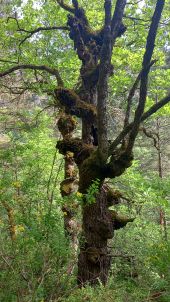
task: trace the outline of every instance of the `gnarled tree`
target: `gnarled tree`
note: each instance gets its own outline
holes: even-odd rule
[[[170,95],[165,97],[146,111],[145,110],[148,86],[148,78],[151,67],[155,62],[152,58],[158,28],[165,1],[161,0],[156,1],[155,9],[150,23],[141,70],[129,94],[123,130],[118,135],[114,141],[108,140],[107,110],[109,76],[114,77],[112,58],[115,42],[124,34],[127,29],[123,22],[127,0],[116,0],[113,14],[111,0],[104,0],[104,23],[100,30],[95,31],[91,27],[85,11],[79,4],[77,0],[72,0],[72,6],[61,0],[57,0],[58,5],[68,13],[66,26],[44,28],[40,27],[36,30],[29,31],[21,28],[17,19],[18,32],[23,32],[27,34],[20,45],[36,33],[40,31],[51,30],[66,30],[74,44],[74,49],[81,63],[78,89],[68,89],[64,84],[58,70],[44,65],[39,66],[30,64],[18,64],[0,73],[0,77],[4,77],[17,70],[27,69],[44,71],[56,77],[58,85],[51,93],[54,98],[54,105],[62,109],[63,115],[58,124],[63,139],[57,142],[57,147],[59,151],[66,159],[65,183],[61,184],[62,195],[64,195],[64,187],[69,194],[75,179],[72,174],[71,165],[76,162],[79,172],[79,192],[83,194],[82,214],[83,218],[82,225],[82,239],[78,261],[78,284],[83,285],[87,282],[95,285],[99,278],[104,285],[107,281],[110,265],[110,256],[107,245],[109,239],[113,238],[115,230],[124,226],[133,219],[120,216],[114,211],[109,210],[110,206],[116,204],[120,197],[118,192],[111,191],[109,187],[104,184],[105,179],[118,177],[132,164],[134,144],[139,131],[140,124],[170,101]],[[82,138],[71,137],[75,126],[70,116],[76,116],[82,120]],[[96,179],[98,180],[99,186],[95,202],[90,204],[87,198],[87,191]],[[130,121],[132,99],[139,85],[139,97],[133,121]],[[68,187],[64,186],[69,178]]]

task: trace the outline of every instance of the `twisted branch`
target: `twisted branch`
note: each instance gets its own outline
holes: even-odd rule
[[[147,137],[152,139],[153,141],[154,147],[158,150],[159,150],[158,143],[158,134],[152,131],[147,130],[145,127],[140,128],[141,132],[142,130],[143,132]]]

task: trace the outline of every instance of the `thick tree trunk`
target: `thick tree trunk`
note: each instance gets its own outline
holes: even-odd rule
[[[108,207],[107,194],[104,188],[101,189],[96,198],[96,202],[90,205],[85,205],[83,208],[83,224],[82,245],[80,251],[78,262],[78,283],[82,286],[88,282],[92,285],[94,285],[100,280],[104,284],[107,282],[108,274],[110,267],[110,258],[107,246],[107,239],[112,238],[114,233],[114,225],[112,217]]]
[[[84,200],[83,214],[82,237],[79,256],[78,261],[78,283],[81,287],[88,283],[94,285],[100,282],[106,284],[109,274],[110,267],[111,263],[111,257],[110,252],[107,245],[108,239],[112,239],[114,235],[114,231],[123,227],[125,227],[128,222],[131,222],[135,219],[120,215],[114,210],[109,210],[109,207],[119,203],[122,196],[120,192],[111,190],[108,186],[104,185],[100,189],[96,196],[95,202],[91,204],[88,204],[88,200]]]

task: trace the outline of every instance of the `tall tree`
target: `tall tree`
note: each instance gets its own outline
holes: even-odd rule
[[[131,166],[133,159],[133,149],[140,125],[144,121],[170,101],[170,94],[162,99],[145,111],[148,89],[148,78],[152,65],[156,62],[152,58],[155,45],[157,32],[164,6],[166,0],[157,0],[154,8],[154,12],[150,22],[142,64],[141,70],[130,91],[127,103],[127,107],[123,129],[113,141],[108,140],[107,110],[109,77],[114,77],[114,68],[112,64],[112,59],[116,42],[128,30],[123,22],[127,5],[127,0],[115,0],[114,13],[111,0],[104,0],[104,21],[100,29],[96,31],[91,27],[88,17],[88,12],[82,8],[77,0],[73,0],[71,5],[62,0],[57,0],[58,6],[69,13],[67,17],[67,24],[62,26],[55,25],[43,26],[29,30],[21,27],[19,18],[14,16],[18,33],[25,34],[19,45],[18,63],[0,72],[0,77],[5,77],[18,70],[33,70],[37,78],[37,71],[46,72],[56,78],[58,84],[56,88],[52,86],[44,91],[53,96],[53,105],[62,109],[63,120],[60,119],[59,128],[63,136],[63,140],[57,142],[57,149],[66,157],[71,151],[71,160],[77,164],[79,172],[79,192],[83,194],[82,207],[82,237],[78,262],[78,281],[81,286],[86,283],[95,284],[100,280],[104,285],[107,281],[111,260],[107,244],[109,239],[113,238],[115,230],[125,226],[129,222],[134,220],[119,215],[114,211],[109,210],[110,206],[116,204],[121,196],[104,184],[105,178],[114,178],[122,175],[127,168]],[[71,89],[65,84],[57,68],[51,67],[44,64],[45,59],[40,51],[40,56],[43,65],[33,64],[37,61],[26,63],[21,61],[22,57],[21,47],[29,39],[39,32],[52,31],[63,31],[62,38],[67,31],[74,46],[74,50],[80,62],[79,80],[76,86]],[[76,116],[82,120],[82,138],[76,138],[69,135],[75,127],[74,122],[70,117],[72,115]],[[139,96],[134,118],[130,121],[132,106],[132,99],[139,85]],[[89,188],[95,184],[95,202],[91,203],[88,199]],[[75,178],[70,179],[70,175],[67,190],[70,194]],[[49,80],[43,78],[44,73],[41,73],[41,81]]]

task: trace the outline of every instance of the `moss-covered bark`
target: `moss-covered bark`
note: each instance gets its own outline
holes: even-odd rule
[[[111,190],[108,186],[104,185],[105,178],[110,177],[112,178],[122,174],[131,164],[132,159],[131,155],[126,156],[122,149],[116,149],[108,161],[108,150],[109,144],[107,140],[107,123],[106,108],[107,96],[108,78],[113,72],[113,67],[111,64],[111,56],[112,46],[111,35],[113,30],[115,37],[120,35],[120,28],[122,25],[121,17],[117,24],[111,24],[111,2],[106,0],[105,7],[105,24],[100,31],[96,32],[92,31],[90,27],[85,13],[79,6],[77,1],[73,1],[73,14],[68,16],[68,25],[70,30],[69,34],[74,43],[74,46],[78,56],[82,63],[80,71],[80,86],[76,92],[59,86],[55,91],[56,100],[64,110],[66,114],[74,115],[82,119],[82,138],[74,138],[68,134],[74,127],[70,118],[67,122],[67,126],[65,129],[65,119],[59,121],[59,129],[63,136],[63,140],[57,142],[57,147],[60,153],[64,155],[65,159],[69,153],[73,154],[74,160],[78,167],[79,173],[79,186],[78,190],[85,196],[82,201],[82,213],[83,217],[82,228],[82,241],[80,247],[80,251],[78,265],[78,283],[83,285],[87,282],[93,285],[97,283],[99,278],[104,285],[106,283],[110,266],[110,257],[107,245],[107,240],[114,237],[114,230],[125,226],[131,219],[119,215],[114,211],[109,210],[109,206],[113,205],[120,202],[121,193]],[[63,196],[70,194],[76,181],[73,175],[65,179],[61,184],[61,191]],[[95,200],[91,205],[88,199],[88,190],[95,180],[98,179],[98,193],[94,196]],[[99,130],[99,138],[96,131],[94,139],[93,129]],[[120,13],[124,10],[122,5]],[[70,162],[67,169],[70,169]]]
[[[78,269],[78,282],[82,285],[86,284],[86,282],[90,282],[90,284],[95,285],[100,280],[104,285],[107,281],[108,275],[110,267],[110,260],[111,262],[110,252],[107,246],[108,239],[112,239],[114,235],[114,231],[123,227],[125,227],[128,222],[132,222],[135,218],[130,218],[119,214],[115,211],[112,211],[108,209],[111,203],[114,204],[120,201],[121,193],[116,191],[112,191],[104,185],[100,189],[96,195],[96,201],[92,204],[84,204],[83,209],[83,222],[82,245],[80,251],[79,258]]]
[[[67,197],[71,196],[71,194],[77,191],[78,185],[78,181],[76,177],[75,166],[74,154],[69,148],[65,148],[63,152],[61,152],[64,156],[64,179],[61,183],[60,186],[60,190],[62,197],[68,196]],[[72,206],[70,207],[66,202],[62,207],[64,221],[65,233],[70,237],[73,250],[73,257],[75,257],[75,253],[77,249],[78,245],[78,226],[77,222],[75,218],[75,214],[76,204],[73,198],[72,202]],[[77,121],[72,116],[62,113],[58,121],[58,128],[63,138],[63,141],[68,141],[72,139],[73,131],[75,130]]]

